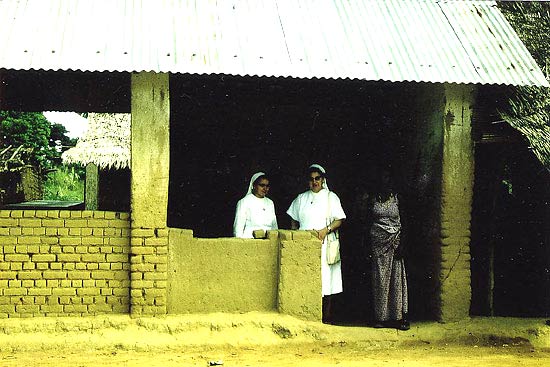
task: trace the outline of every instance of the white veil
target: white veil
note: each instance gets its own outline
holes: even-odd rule
[[[326,172],[326,171],[321,165],[317,164],[313,164],[309,166],[310,170],[311,168],[315,168],[319,170],[323,173],[323,176],[325,176]],[[328,190],[329,190],[327,181],[326,177],[324,177],[324,182],[322,187]]]

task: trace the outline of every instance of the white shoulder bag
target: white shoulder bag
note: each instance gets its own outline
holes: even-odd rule
[[[340,245],[338,232],[337,230],[333,232],[335,236],[331,236],[332,233],[327,234],[326,259],[329,265],[335,264],[341,261],[340,254]],[[327,228],[330,224],[330,212],[331,214],[330,207],[330,191],[326,190],[328,191],[327,220]]]

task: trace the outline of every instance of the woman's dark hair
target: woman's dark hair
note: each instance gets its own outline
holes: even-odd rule
[[[384,166],[379,168],[377,174],[375,191],[374,195],[374,199],[380,202],[384,202],[388,200],[391,196],[395,196],[397,194],[395,186],[394,172],[391,166]],[[388,174],[387,181],[384,181],[383,176]]]
[[[270,180],[267,174],[263,174],[265,175],[262,175],[257,178],[256,179],[253,183],[253,186],[255,186],[261,181],[259,180],[266,179],[269,181],[270,181]]]

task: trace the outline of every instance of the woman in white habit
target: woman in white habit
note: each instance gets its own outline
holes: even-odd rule
[[[286,213],[292,218],[291,225],[292,229],[309,230],[315,230],[318,237],[322,242],[321,253],[321,270],[323,305],[323,322],[328,323],[332,323],[333,319],[332,310],[332,301],[331,296],[343,292],[342,279],[341,262],[329,265],[326,258],[327,236],[337,230],[341,225],[346,216],[341,205],[339,197],[333,192],[329,191],[327,182],[325,169],[321,166],[317,164],[312,164],[308,170],[308,177],[309,190],[298,195],[291,204]]]
[[[236,211],[233,228],[234,237],[247,238],[253,238],[253,230],[274,230],[278,228],[275,212],[274,204],[272,200],[266,197],[269,190],[269,179],[264,172],[257,172],[251,177],[248,190],[245,196],[239,200],[236,207]]]

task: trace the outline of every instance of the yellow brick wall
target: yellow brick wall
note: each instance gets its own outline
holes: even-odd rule
[[[130,301],[130,219],[127,213],[96,211],[36,210],[0,210],[0,318],[15,317],[78,315],[90,315],[108,313],[128,313]]]
[[[131,312],[132,316],[148,315],[166,315],[167,293],[168,243],[168,228],[146,228],[140,227],[131,229],[130,236],[131,248],[130,252],[131,274]]]

